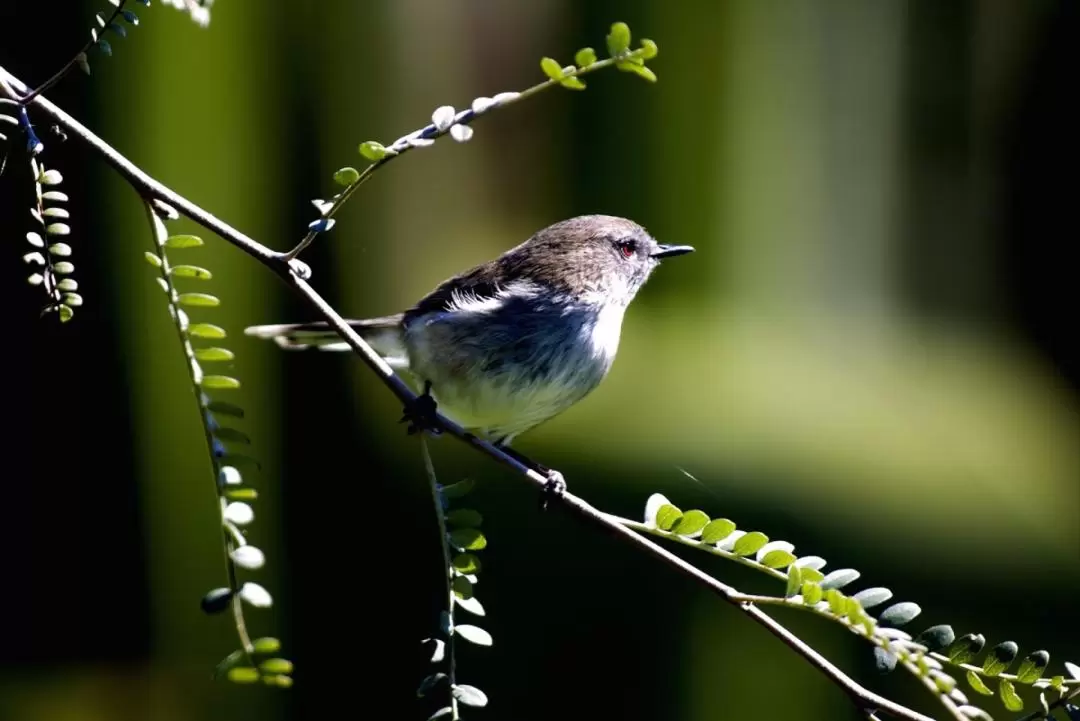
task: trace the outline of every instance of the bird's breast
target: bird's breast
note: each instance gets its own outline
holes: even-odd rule
[[[411,369],[420,379],[432,382],[432,391],[443,410],[466,428],[477,429],[491,437],[513,436],[567,409],[596,387],[609,370],[617,352],[624,307],[534,298],[505,298],[500,302],[430,313],[414,318],[406,330]]]

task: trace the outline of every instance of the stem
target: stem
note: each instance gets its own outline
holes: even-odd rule
[[[703,544],[691,538],[670,533],[644,523],[609,514],[606,514],[609,520],[634,530],[654,536],[659,537],[715,555],[765,573],[779,580],[786,581],[787,576],[784,572],[764,566],[747,557],[740,556],[734,553]]]
[[[420,433],[421,450],[427,477],[428,477],[437,519],[444,565],[447,599],[447,609],[449,624],[447,643],[448,677],[452,715],[452,719],[456,721],[460,718],[457,698],[452,694],[456,684],[456,667],[454,617],[455,599],[452,582],[454,572],[451,563],[451,556],[443,500],[436,474],[424,433]]]
[[[364,168],[356,180],[335,196],[330,207],[321,216],[327,219],[332,218],[362,184],[366,182],[375,171],[415,147],[408,140],[418,138],[425,140],[434,140],[447,134],[453,125],[470,125],[476,118],[492,109],[503,107],[519,102],[557,85],[564,79],[583,76],[642,55],[645,49],[623,52],[617,56],[598,61],[586,66],[573,68],[565,72],[562,78],[545,80],[517,93],[508,95],[505,99],[479,112],[470,108],[457,113],[452,123],[442,129],[431,123],[403,136],[386,148],[388,154]],[[310,230],[296,246],[285,254],[286,259],[292,260],[313,242],[320,231]]]
[[[39,95],[52,87],[66,76],[72,69],[78,61],[79,57],[83,55],[93,47],[98,41],[92,36],[91,40],[85,44],[76,55],[51,77],[39,86],[17,100],[24,106],[32,101]],[[121,12],[127,0],[120,0],[101,29],[101,33],[96,37],[100,38]]]
[[[228,584],[232,594],[230,603],[238,636],[249,665],[256,667],[252,655],[254,651],[243,613],[243,602],[239,595],[239,585],[236,566],[232,559],[233,550],[246,543],[240,530],[224,519],[227,500],[221,493],[217,477],[217,465],[214,461],[214,438],[205,417],[207,412],[203,402],[200,381],[202,370],[195,356],[194,350],[181,322],[181,310],[176,302],[177,292],[173,283],[164,243],[168,235],[164,222],[155,211],[148,199],[144,203],[155,241],[155,248],[161,261],[159,269],[160,276],[166,285],[168,300],[177,334],[185,355],[189,379],[199,411],[204,438],[214,474],[214,483],[219,497]]]

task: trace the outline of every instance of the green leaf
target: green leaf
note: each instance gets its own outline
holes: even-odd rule
[[[994,647],[984,660],[983,667],[984,673],[989,676],[997,676],[1006,670],[1011,664],[1018,654],[1018,645],[1010,641],[1006,641]]]
[[[768,537],[763,533],[756,531],[750,532],[738,539],[734,545],[733,552],[739,556],[749,556],[754,554],[769,541]]]
[[[655,58],[658,53],[658,47],[656,43],[650,39],[644,38],[641,41],[641,47],[642,51],[641,56],[643,60],[649,60]]]
[[[486,537],[476,528],[459,528],[449,532],[449,539],[451,544],[460,551],[464,550],[475,551],[484,549],[487,545]]]
[[[237,389],[241,385],[239,380],[228,376],[220,375],[207,375],[202,378],[200,386],[205,389]]]
[[[69,274],[74,271],[74,267],[73,263],[65,261],[54,263],[53,268],[54,272],[60,274]]]
[[[722,540],[731,534],[736,528],[736,524],[728,519],[725,518],[721,519],[713,519],[702,529],[702,533],[700,538],[701,542],[712,545]]]
[[[146,261],[152,266],[159,269],[162,265],[162,261],[158,255],[147,250],[144,254]]]
[[[889,607],[879,615],[879,621],[894,626],[901,626],[911,621],[921,613],[921,608],[918,604],[911,602],[900,602]]]
[[[966,671],[966,680],[973,690],[982,695],[993,695],[993,691],[986,685],[978,674],[971,670]]]
[[[1029,684],[1033,683],[1041,677],[1050,660],[1049,653],[1043,649],[1032,653],[1025,657],[1016,673],[1017,681],[1021,683]]]
[[[191,307],[214,307],[220,305],[220,300],[214,295],[202,293],[189,292],[179,294],[177,301],[181,305]]]
[[[565,88],[577,90],[582,90],[586,89],[586,84],[580,79],[576,77],[568,77],[560,80],[560,85]]]
[[[708,515],[701,511],[696,510],[689,510],[678,519],[671,529],[672,532],[683,536],[691,536],[700,532],[710,521]]]
[[[257,499],[257,490],[252,488],[233,488],[225,491],[225,495],[229,500],[250,501]]]
[[[1009,681],[1001,678],[999,686],[999,695],[1002,701],[1008,710],[1015,712],[1021,711],[1024,706],[1024,702],[1016,692],[1013,684]]]
[[[343,167],[334,173],[333,178],[336,183],[343,186],[349,186],[359,180],[360,174],[355,168],[349,167]]]
[[[797,559],[792,553],[778,549],[777,550],[769,551],[759,562],[766,567],[776,569],[781,569],[787,567]]]
[[[358,149],[362,157],[372,162],[376,162],[384,158],[388,153],[387,149],[381,144],[375,141],[366,141],[361,143]]]
[[[475,483],[473,479],[465,479],[456,483],[442,487],[441,492],[444,498],[450,499],[454,499],[463,497],[473,490]]]
[[[170,275],[177,277],[183,277],[194,278],[202,280],[210,280],[212,276],[211,272],[207,269],[198,266],[190,265],[175,265],[170,270]]]
[[[66,304],[64,304],[59,306],[58,311],[59,318],[62,323],[65,323],[69,321],[73,318],[74,312],[71,306]]]
[[[233,352],[227,349],[218,347],[208,347],[206,348],[199,348],[194,350],[195,359],[204,362],[231,361],[235,358]]]
[[[579,67],[585,67],[597,62],[597,55],[592,47],[586,47],[579,50],[575,55],[575,64]]]
[[[263,673],[272,674],[290,674],[293,670],[293,665],[291,661],[283,658],[271,658],[260,663],[259,668]]]
[[[807,567],[801,567],[804,582],[809,581],[819,584],[823,581],[825,576],[820,570]]]
[[[488,698],[480,689],[473,686],[459,684],[452,688],[452,694],[461,704],[472,707],[482,707],[486,706],[488,702]]]
[[[272,637],[264,637],[253,640],[252,645],[255,653],[262,654],[269,654],[274,653],[280,650],[281,644],[279,639]]]
[[[951,626],[943,624],[933,626],[920,633],[914,640],[918,643],[925,645],[932,652],[939,651],[953,644],[955,640],[955,634]]]
[[[614,56],[623,53],[629,49],[631,40],[631,34],[630,29],[626,23],[620,22],[616,22],[611,27],[611,31],[606,37],[607,48],[610,55]]]
[[[545,75],[551,79],[557,80],[563,78],[564,74],[560,63],[552,58],[548,57],[544,57],[541,61],[540,66]]]
[[[190,325],[187,331],[189,336],[197,338],[208,339],[221,339],[226,337],[226,333],[224,329],[218,326],[206,323],[199,323]]]
[[[656,516],[656,524],[659,529],[665,531],[670,531],[678,520],[682,517],[682,513],[680,509],[670,504],[665,504],[658,509]]]
[[[213,435],[222,441],[244,444],[250,444],[251,440],[245,433],[236,429],[227,427],[219,427],[213,431]]]
[[[631,63],[623,64],[618,64],[620,70],[624,70],[635,74],[649,82],[656,82],[658,78],[654,71],[647,67]]]
[[[788,568],[788,575],[785,593],[785,598],[790,598],[798,594],[802,586],[802,576],[801,569],[795,565]]]
[[[236,683],[253,683],[259,680],[260,676],[258,670],[252,667],[242,666],[230,668],[226,675],[229,680]]]
[[[464,527],[479,527],[482,523],[482,516],[478,511],[471,509],[456,509],[448,512],[446,518],[447,523],[453,526]]]
[[[969,662],[981,651],[985,644],[985,637],[981,634],[966,634],[952,643],[946,655],[953,663],[960,664]]]
[[[52,223],[54,224],[47,225],[44,230],[47,235],[54,235],[65,236],[70,234],[70,226],[63,223]]]
[[[493,642],[492,636],[485,630],[477,626],[469,624],[459,624],[454,627],[454,633],[460,636],[466,640],[477,645],[486,646],[491,646]]]
[[[847,598],[841,591],[834,589],[828,589],[824,591],[824,598],[828,604],[832,614],[838,617],[842,617],[846,615],[848,609]]]
[[[72,253],[71,246],[65,243],[56,243],[49,246],[48,250],[50,254],[56,257],[69,257]]]
[[[244,410],[239,406],[226,402],[214,400],[208,403],[206,408],[214,413],[240,418],[244,418]],[[196,351],[196,357],[198,357],[199,350],[225,350],[223,349],[200,349]]]
[[[474,594],[474,588],[472,582],[464,576],[455,576],[451,582],[451,587],[456,596],[466,599],[472,598]]]
[[[198,247],[204,244],[202,239],[198,236],[187,234],[181,234],[168,237],[164,242],[165,248],[178,249]]]
[[[803,582],[802,589],[803,601],[806,606],[813,606],[820,602],[823,598],[823,592],[819,584],[815,582]],[[806,568],[801,570],[805,572]]]
[[[843,588],[856,580],[860,577],[860,573],[853,569],[838,569],[827,574],[821,583],[823,590]]]
[[[449,677],[443,672],[437,672],[426,677],[422,680],[417,690],[417,697],[424,697],[432,690],[443,680]]]
[[[459,573],[464,574],[474,574],[480,571],[481,567],[480,561],[474,554],[468,553],[460,553],[453,558],[451,562],[452,567]]]

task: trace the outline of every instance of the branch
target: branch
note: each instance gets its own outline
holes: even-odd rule
[[[76,138],[98,154],[126,180],[141,197],[165,202],[196,223],[210,230],[267,266],[295,291],[334,329],[362,360],[403,403],[410,404],[418,397],[393,371],[390,367],[304,279],[309,273],[304,265],[255,241],[151,177],[72,117],[39,94],[30,103]],[[620,538],[632,546],[649,554],[702,585],[768,630],[845,692],[856,707],[865,713],[879,712],[910,721],[935,721],[863,687],[807,644],[755,605],[755,597],[742,594],[734,588],[710,576],[656,543],[615,521],[580,497],[565,491],[553,500],[579,519]],[[526,464],[485,440],[477,437],[438,413],[437,424],[445,432],[509,468],[542,491],[548,483],[548,477],[538,472],[534,463]],[[0,66],[0,89],[12,99],[18,100],[17,92],[28,92],[24,84]]]

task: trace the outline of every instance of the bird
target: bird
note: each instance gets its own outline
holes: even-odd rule
[[[641,225],[623,217],[595,214],[575,217],[551,224],[496,258],[447,279],[406,311],[382,317],[346,321],[393,369],[409,372],[445,417],[506,451],[516,437],[567,410],[593,391],[611,370],[618,349],[624,315],[629,305],[663,259],[694,252],[693,246],[660,244]],[[245,334],[273,341],[285,349],[348,350],[349,346],[324,321],[250,326]]]

